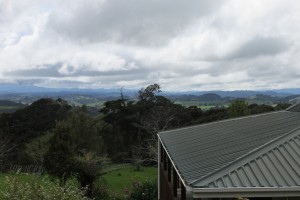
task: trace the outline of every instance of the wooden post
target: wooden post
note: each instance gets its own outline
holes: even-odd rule
[[[183,183],[181,183],[181,200],[186,200],[186,189]]]
[[[172,165],[170,160],[168,157],[168,170],[167,168],[168,174],[168,182],[171,182],[171,168],[172,170],[171,165]]]
[[[158,141],[158,172],[157,176],[158,174],[157,181],[157,188],[158,194],[157,199],[160,199],[161,195],[160,193],[161,187],[161,179],[160,181],[161,175],[161,171],[162,157],[163,153],[162,146],[160,143],[159,138]]]
[[[178,176],[176,171],[174,167],[173,170],[173,196],[176,197],[177,197],[177,190],[178,180]]]
[[[164,154],[164,149],[160,143],[159,141],[159,143],[160,157],[160,162],[164,163],[163,162]]]
[[[163,161],[164,169],[166,172],[167,168],[167,155],[164,149],[163,154]]]

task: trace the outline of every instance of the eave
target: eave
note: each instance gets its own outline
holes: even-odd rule
[[[297,187],[271,187],[243,188],[193,188],[192,190],[193,194],[193,198],[236,198],[237,196],[246,197],[288,197],[286,196],[293,197],[300,196],[300,186],[295,186]]]

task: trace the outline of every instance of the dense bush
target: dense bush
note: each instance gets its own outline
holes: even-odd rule
[[[82,190],[74,185],[75,184],[68,183],[61,188],[58,184],[47,179],[43,179],[42,183],[38,181],[36,177],[32,176],[30,178],[28,181],[23,181],[16,177],[10,176],[6,176],[6,187],[4,191],[0,192],[0,199],[7,200],[41,200],[39,199],[48,200],[89,200],[89,198],[85,197],[85,189]]]
[[[92,190],[92,186],[98,175],[100,175],[102,166],[105,159],[101,157],[102,153],[101,151],[102,141],[97,128],[98,120],[87,115],[85,106],[75,110],[70,114],[69,118],[58,123],[53,131],[53,135],[49,142],[48,152],[44,155],[44,167],[49,175],[59,178],[61,184],[64,184],[70,176],[77,174],[78,181],[82,187],[88,186],[88,194],[90,195]]]
[[[131,191],[128,199],[131,200],[156,200],[157,198],[158,193],[157,190],[157,181],[152,181],[148,180],[144,182],[138,182],[133,180],[133,183]]]
[[[120,193],[116,192],[110,190],[105,181],[105,180],[100,178],[94,183],[93,192],[93,196],[95,200],[157,200],[157,181],[152,181],[148,180],[143,182],[135,181],[137,180],[132,179],[132,185],[128,187],[124,187],[123,192]]]
[[[107,181],[106,183],[105,179],[99,178],[94,182],[93,187],[92,195],[94,200],[127,200],[128,198],[128,194],[130,190],[129,189],[124,193],[126,194],[122,194],[115,192],[111,191],[108,186]]]

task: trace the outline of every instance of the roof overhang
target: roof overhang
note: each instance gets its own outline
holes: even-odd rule
[[[158,141],[162,146],[165,151],[165,152],[170,160],[175,170],[178,175],[180,180],[181,180],[181,182],[184,186],[184,187],[188,188],[188,185],[182,176],[182,175],[179,171],[173,160],[170,155],[161,138],[159,134],[157,134],[158,138]]]
[[[295,197],[299,197],[300,195],[300,188],[299,186],[293,187],[286,187],[272,188],[268,187],[258,188],[192,188],[193,198],[224,198],[228,197],[235,198],[238,196],[245,197]]]

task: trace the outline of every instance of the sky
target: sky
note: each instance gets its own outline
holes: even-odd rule
[[[42,87],[59,88],[141,88],[154,83],[160,84],[163,90],[176,91],[209,90],[255,90],[293,88],[300,88],[300,0],[253,0],[249,1],[233,0],[126,0],[17,0],[0,0],[0,87],[6,84],[33,85]]]

